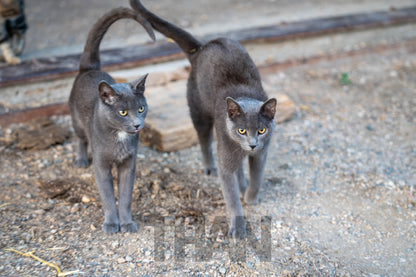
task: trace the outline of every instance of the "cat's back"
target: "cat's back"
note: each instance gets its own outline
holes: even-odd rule
[[[197,72],[197,76],[201,79],[207,79],[214,85],[222,85],[233,84],[238,85],[242,84],[247,85],[256,85],[260,81],[260,77],[257,68],[249,55],[242,45],[238,42],[234,40],[226,38],[219,38],[214,40],[213,40],[204,45],[192,63]]]

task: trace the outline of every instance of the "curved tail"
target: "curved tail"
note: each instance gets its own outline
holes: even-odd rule
[[[83,53],[81,57],[79,69],[80,72],[91,70],[100,70],[100,64],[99,47],[103,37],[107,31],[110,26],[116,21],[123,18],[129,18],[134,20],[141,24],[147,32],[152,39],[155,40],[155,36],[151,25],[148,21],[131,9],[125,8],[119,7],[121,8],[116,8],[103,15],[93,26],[90,31],[87,38]]]
[[[184,30],[165,20],[159,17],[148,10],[141,4],[140,0],[130,0],[131,7],[149,21],[153,27],[155,29],[163,34],[167,37],[173,39],[185,53],[188,58],[195,53],[201,48],[202,44],[194,37],[189,33]]]

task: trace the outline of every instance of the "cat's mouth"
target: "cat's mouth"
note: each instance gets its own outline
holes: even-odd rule
[[[138,133],[139,131],[139,129],[135,129],[137,130],[131,131],[126,132],[131,135],[134,135]]]

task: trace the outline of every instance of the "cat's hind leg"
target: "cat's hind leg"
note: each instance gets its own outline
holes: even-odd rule
[[[206,174],[209,175],[217,176],[218,174],[214,158],[212,146],[213,136],[213,124],[211,119],[207,118],[200,117],[195,120],[193,120],[195,128],[197,132],[200,145]]]
[[[75,162],[75,166],[79,168],[84,168],[88,167],[90,163],[88,159],[88,143],[87,139],[83,139],[79,137],[78,138],[77,152],[76,154],[77,156]]]
[[[244,174],[244,162],[241,162],[241,163],[238,169],[236,175],[237,173],[237,178],[239,186],[240,192],[240,193],[243,197],[246,190],[248,185],[247,184],[247,179]]]
[[[213,136],[213,118],[208,115],[203,113],[201,107],[201,101],[198,97],[197,87],[194,80],[190,78],[187,85],[187,99],[191,118],[195,129],[197,133],[200,146],[203,158],[203,162],[205,169],[205,173],[208,175],[218,176],[218,172],[215,164],[215,160],[213,154],[212,146]]]
[[[81,124],[77,121],[77,117],[75,116],[76,112],[76,110],[71,109],[71,113],[72,123],[75,133],[77,136],[77,141],[76,156],[75,161],[74,163],[76,167],[81,168],[85,168],[89,166],[90,164],[88,157],[88,140],[86,135],[83,129]]]

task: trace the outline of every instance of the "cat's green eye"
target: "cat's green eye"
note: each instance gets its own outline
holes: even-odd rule
[[[140,106],[138,110],[139,113],[143,113],[145,109],[145,107],[144,106]]]
[[[120,109],[119,114],[124,117],[127,116],[128,112],[127,110],[121,110]]]
[[[246,129],[239,128],[238,130],[239,134],[245,135],[244,134],[246,133]]]
[[[260,129],[258,131],[259,134],[264,134],[266,131],[266,129],[264,128]]]

